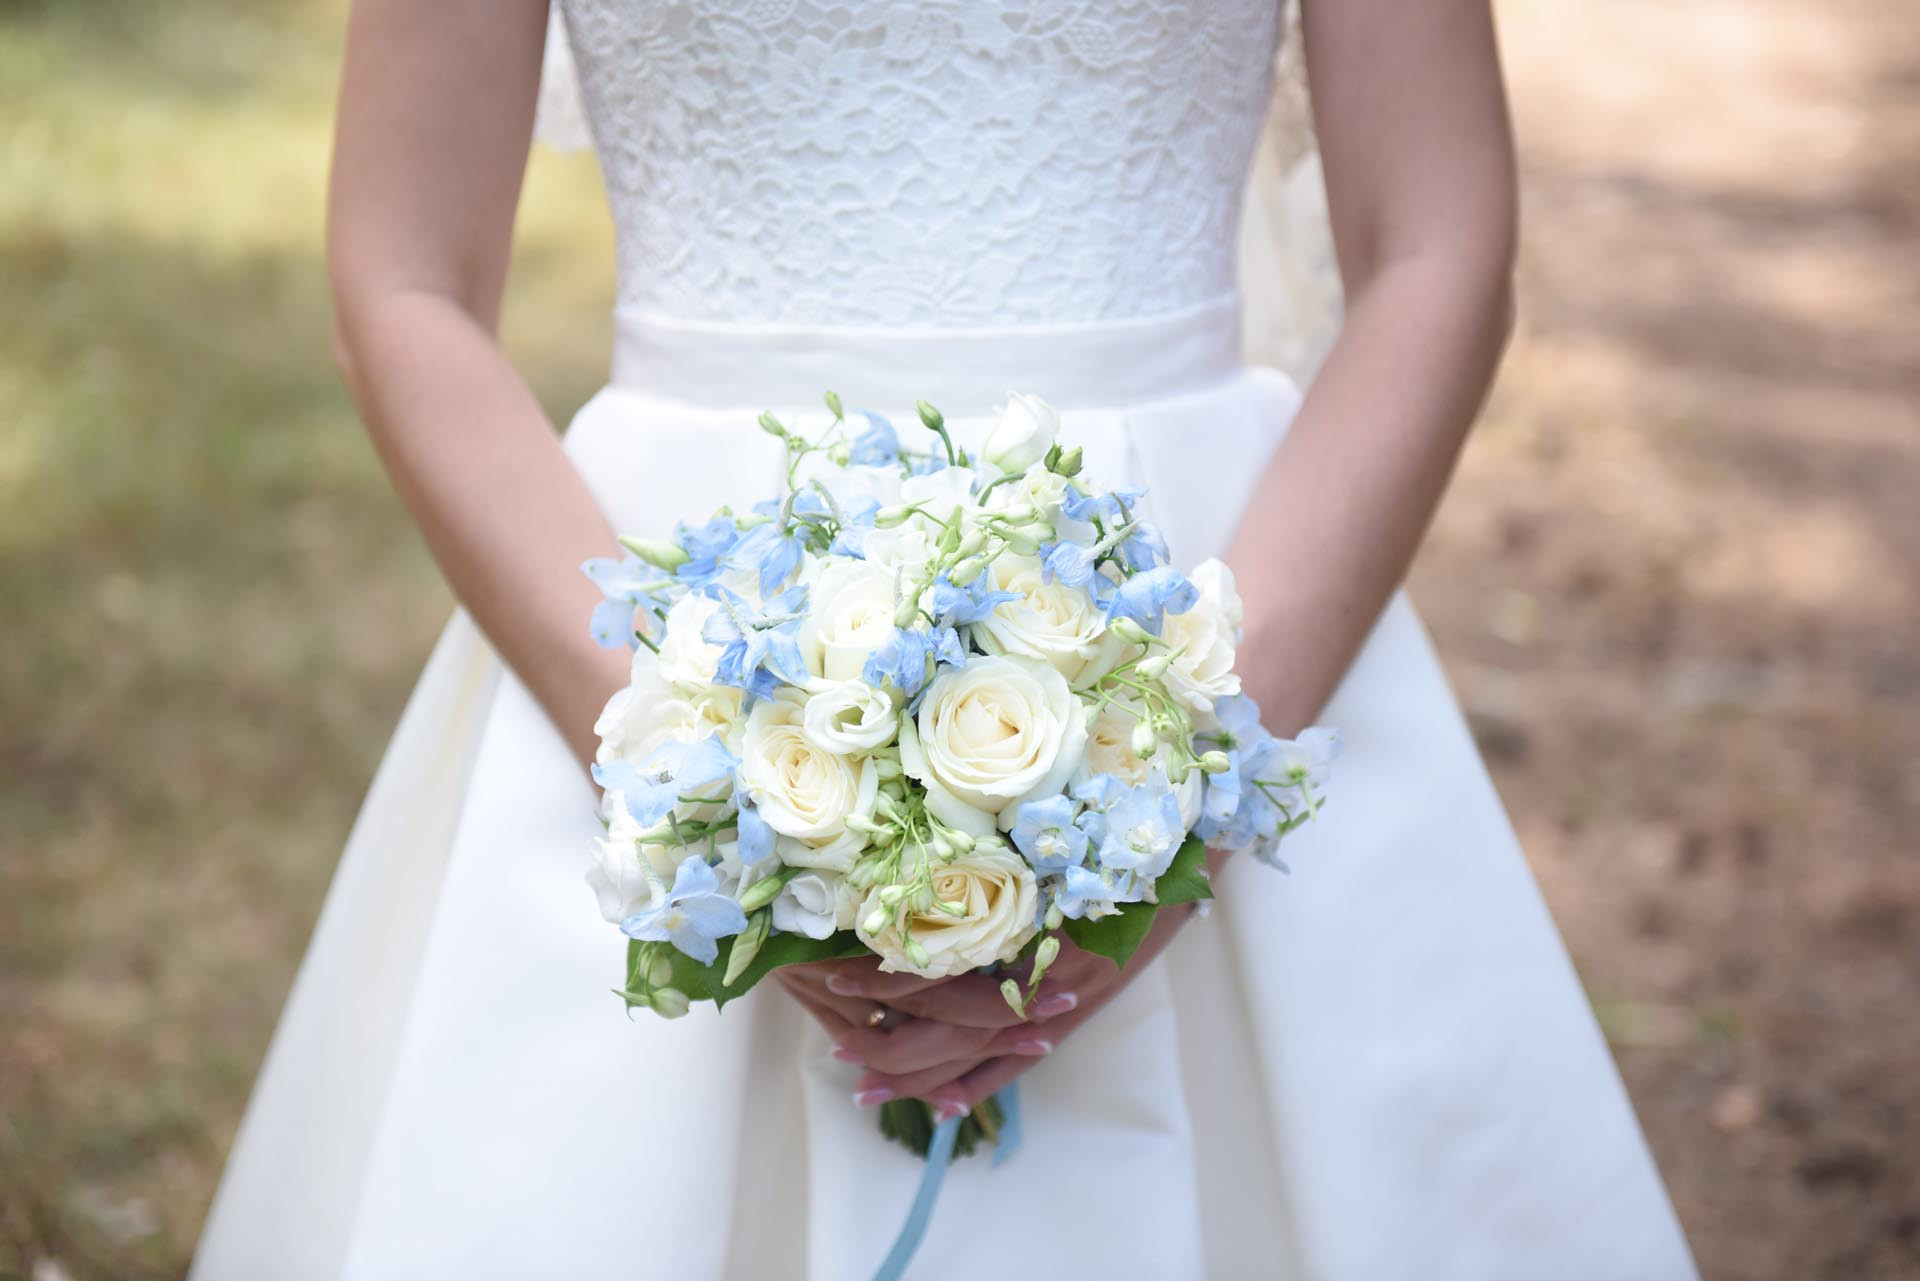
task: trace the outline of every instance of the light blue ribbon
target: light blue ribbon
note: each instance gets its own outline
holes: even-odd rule
[[[951,1159],[962,1117],[956,1116],[940,1122],[935,1129],[927,1152],[921,1181],[907,1216],[890,1251],[875,1274],[874,1281],[900,1281],[924,1237]],[[1016,1082],[994,1096],[1001,1106],[1003,1122],[996,1144],[993,1164],[996,1168],[1012,1155],[1019,1144],[1021,1135],[1019,1096]]]

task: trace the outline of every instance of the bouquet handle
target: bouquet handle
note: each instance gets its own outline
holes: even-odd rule
[[[965,1116],[954,1116],[935,1125],[925,1156],[925,1167],[913,1201],[892,1246],[874,1276],[874,1281],[900,1281],[926,1234]],[[995,1094],[988,1102],[998,1107],[999,1117],[993,1161],[995,1168],[1012,1155],[1019,1145],[1021,1134],[1021,1114],[1017,1081]]]

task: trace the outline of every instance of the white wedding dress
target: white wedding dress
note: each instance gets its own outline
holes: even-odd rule
[[[1277,28],[1274,0],[566,0],[587,111],[617,223],[622,283],[611,384],[573,421],[565,443],[618,530],[648,533],[774,492],[778,448],[753,422],[760,409],[804,414],[827,388],[911,425],[913,398],[934,400],[969,438],[1010,386],[1052,399],[1099,476],[1145,483],[1179,564],[1221,552],[1299,396],[1285,375],[1241,363],[1234,245],[1247,169],[1267,101]],[[1023,1081],[1026,1143],[1008,1163],[957,1161],[909,1278],[1255,1278],[1679,1281],[1694,1268],[1605,1046],[1419,622],[1396,598],[1323,716],[1346,740],[1324,818],[1289,840],[1290,878],[1248,863],[1227,870],[1216,908]],[[234,1148],[192,1274],[200,1280],[639,1277],[849,1280],[871,1276],[905,1212],[921,1168],[850,1101],[855,1076],[796,1005],[771,984],[718,1015],[628,1020],[615,996],[624,950],[582,878],[597,825],[591,791],[550,723],[464,615],[455,615],[428,665],[360,815]]]

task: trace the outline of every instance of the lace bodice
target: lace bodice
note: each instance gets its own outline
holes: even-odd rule
[[[1242,188],[1268,99],[1280,0],[561,0],[616,224],[623,306],[689,321],[933,327],[1085,322],[1166,314],[1231,293]]]

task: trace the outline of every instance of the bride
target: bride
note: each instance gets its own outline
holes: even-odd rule
[[[611,380],[559,440],[494,337],[542,59],[546,0],[355,0],[347,44],[329,225],[340,365],[393,479],[463,603],[427,666],[357,823],[235,1146],[194,1266],[196,1278],[868,1277],[910,1201],[920,1162],[880,1139],[867,1106],[910,1094],[957,1112],[1018,1077],[1025,1093],[1026,1143],[1007,1163],[958,1162],[910,1277],[1687,1279],[1694,1268],[1604,1045],[1417,619],[1397,590],[1504,345],[1515,225],[1513,164],[1487,0],[1350,0],[1305,6],[1304,31],[1348,320],[1308,392],[1241,360],[1235,229],[1282,26],[1274,0],[563,0],[619,239],[619,301]],[[1289,845],[1291,880],[1227,867],[1210,917],[1167,911],[1128,968],[1071,956],[1032,1023],[1016,1024],[987,979],[928,984],[849,962],[793,974],[718,1015],[629,1021],[612,995],[622,953],[581,878],[597,822],[586,772],[602,702],[625,681],[626,656],[596,647],[585,623],[599,595],[576,567],[625,532],[653,534],[772,488],[780,458],[756,414],[804,415],[827,389],[905,422],[922,396],[977,444],[1009,386],[1053,400],[1097,475],[1147,485],[1178,564],[1224,554],[1247,604],[1240,668],[1276,733],[1322,719],[1345,734],[1332,807]]]

